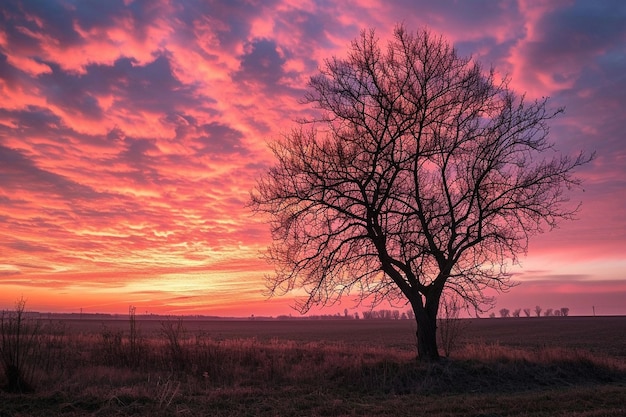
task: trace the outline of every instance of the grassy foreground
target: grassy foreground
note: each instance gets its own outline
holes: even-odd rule
[[[91,327],[78,330],[69,323],[52,323],[41,328],[37,340],[38,354],[31,356],[32,364],[26,366],[34,392],[27,393],[0,392],[0,416],[258,416],[407,416],[411,415],[446,416],[626,416],[626,363],[623,356],[588,350],[568,348],[565,340],[558,347],[547,340],[544,346],[485,342],[474,329],[451,357],[436,364],[416,363],[411,346],[387,346],[383,343],[366,344],[346,334],[346,340],[325,341],[322,328],[332,335],[334,328],[351,324],[317,323],[320,333],[306,335],[306,322],[290,324],[295,341],[280,331],[286,324],[268,322],[255,328],[260,337],[224,337],[212,334],[211,328],[188,330],[188,325],[178,320],[141,325],[91,323]],[[360,322],[357,326],[365,339],[369,324]],[[607,352],[620,352],[620,348],[605,342]],[[371,323],[371,337],[375,340],[378,323]],[[554,321],[554,333],[558,334],[559,322]],[[3,374],[0,378],[0,386],[6,385]],[[547,321],[537,321],[537,325],[546,326]]]

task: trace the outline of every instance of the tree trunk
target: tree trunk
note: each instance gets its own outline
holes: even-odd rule
[[[431,362],[440,360],[437,339],[437,318],[441,296],[446,281],[438,278],[424,295],[424,298],[420,295],[408,298],[412,306],[417,324],[417,342],[418,360]]]
[[[437,344],[437,325],[436,316],[431,317],[425,309],[421,309],[419,313],[416,310],[415,315],[417,326],[417,343],[418,359],[421,361],[438,361],[440,357]]]
[[[415,295],[409,298],[410,303],[414,312],[417,325],[417,346],[418,360],[423,361],[438,361],[440,357],[437,344],[437,316],[439,297],[435,296],[435,292],[430,292],[430,297],[426,297],[425,305],[421,295]]]

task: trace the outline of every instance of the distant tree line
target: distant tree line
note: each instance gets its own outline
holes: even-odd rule
[[[300,316],[282,315],[277,316],[276,319],[281,320],[299,320],[303,319],[314,320],[357,320],[361,319],[368,320],[415,320],[414,313],[411,309],[404,311],[393,309],[365,310],[359,316],[359,312],[350,313],[346,308],[343,313]],[[535,316],[536,317],[565,317],[569,315],[569,308],[567,307],[542,309],[544,308],[537,306],[533,310],[529,308],[519,308],[512,310],[505,308],[499,310],[500,317],[505,318],[513,317],[514,318]],[[455,319],[459,318],[460,306],[453,306],[454,315],[451,312],[443,313],[441,318],[451,318]],[[497,318],[496,312],[492,312],[489,316],[491,318]]]
[[[502,318],[513,317],[521,317],[521,313],[523,312],[525,317],[531,317],[534,312],[534,316],[538,317],[542,317],[542,311],[544,317],[565,317],[569,315],[569,307],[554,308],[548,308],[544,311],[541,306],[536,306],[533,313],[530,308],[519,309],[521,308],[516,309],[511,312],[509,309],[505,308],[500,309],[499,313]],[[493,312],[490,315],[491,318],[495,318],[497,313]]]
[[[401,312],[398,310],[381,309],[379,310],[371,310],[362,312],[362,318],[367,320],[376,319],[395,320],[399,320],[414,319],[414,314],[412,310],[408,310],[405,312]]]

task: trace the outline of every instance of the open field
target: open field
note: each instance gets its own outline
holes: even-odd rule
[[[239,320],[233,321],[144,319],[138,317],[132,327],[129,320],[87,320],[71,319],[49,322],[39,347],[43,354],[33,372],[33,394],[0,393],[0,416],[165,416],[324,415],[385,416],[418,415],[441,416],[626,416],[626,317],[574,317],[487,319],[464,320],[457,349],[438,365],[415,362],[415,323],[405,320],[289,320],[285,321]]]
[[[207,333],[214,339],[242,339],[255,338],[260,341],[285,340],[304,342],[327,342],[404,349],[415,351],[415,322],[411,320],[301,320],[196,320],[184,318],[184,326],[191,333]],[[466,324],[461,336],[465,341],[473,343],[479,342],[517,347],[529,347],[548,346],[586,349],[626,357],[626,316],[586,317],[565,317],[470,319],[461,319]],[[63,320],[72,332],[99,333],[103,326],[124,331],[128,330],[128,320],[124,318],[116,320]],[[159,334],[162,322],[168,319],[163,317],[154,319],[138,319],[140,330],[148,336]]]

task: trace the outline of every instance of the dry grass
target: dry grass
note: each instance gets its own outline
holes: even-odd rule
[[[63,336],[57,333],[52,344],[46,346],[46,353],[50,359],[48,368],[38,370],[33,382],[36,392],[28,395],[0,393],[0,416],[77,416],[184,415],[188,416],[299,415],[364,415],[501,416],[626,416],[626,365],[623,358],[581,349],[568,349],[555,346],[522,347],[480,342],[467,343],[448,359],[436,364],[416,363],[413,350],[379,345],[355,344],[353,340],[333,341],[288,340],[284,338],[212,337],[205,331],[187,331],[175,323],[145,334],[136,331],[131,345],[128,331],[99,327],[91,332],[73,332],[70,328]]]

